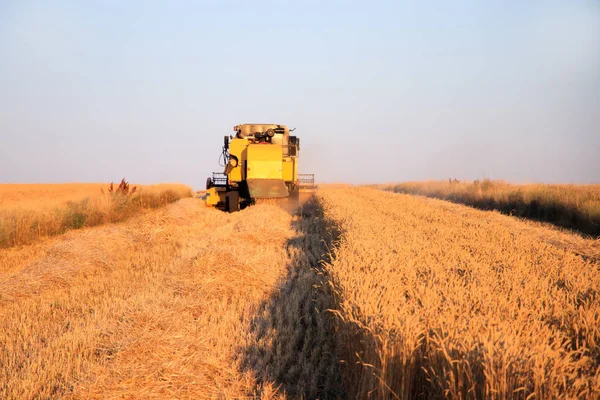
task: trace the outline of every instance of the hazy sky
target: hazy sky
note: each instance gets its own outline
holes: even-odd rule
[[[135,182],[180,181],[201,189],[208,173],[219,170],[218,159],[223,135],[230,134],[234,125],[247,122],[288,124],[302,140],[301,171],[316,173],[319,181],[342,181],[354,183],[456,178],[463,179],[488,178],[522,181],[600,183],[600,3],[596,1],[458,1],[454,2],[246,1],[0,1],[0,182],[116,181],[123,177]]]

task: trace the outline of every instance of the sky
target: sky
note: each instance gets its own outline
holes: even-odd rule
[[[501,179],[513,182],[600,183],[600,1],[544,1],[296,1],[57,1],[0,0],[0,183],[89,182],[119,181],[123,176],[135,183],[182,182],[200,190],[211,171],[220,171],[218,160],[224,135],[233,134],[232,126],[243,123],[273,123],[289,125],[301,139],[300,171],[315,174],[318,182],[378,183],[437,179]]]

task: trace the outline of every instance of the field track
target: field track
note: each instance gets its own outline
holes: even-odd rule
[[[341,187],[323,190],[294,214],[272,204],[258,204],[233,215],[206,208],[199,199],[186,199],[121,223],[75,231],[35,244],[0,251],[0,398],[122,398],[291,397],[410,398],[415,396],[520,397],[561,394],[592,396],[600,391],[600,305],[600,242],[491,212],[484,212],[445,202],[366,189]]]

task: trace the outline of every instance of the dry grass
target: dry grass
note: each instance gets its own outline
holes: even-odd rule
[[[120,225],[108,225],[76,231],[29,246],[0,250],[0,398],[14,399],[49,398],[235,398],[259,396],[265,398],[303,395],[315,397],[337,386],[333,336],[325,334],[332,319],[330,314],[319,311],[330,307],[326,289],[319,286],[318,259],[324,250],[319,225],[310,214],[301,219],[274,205],[258,205],[232,215],[207,208],[198,199],[184,199],[163,209],[132,218]]]
[[[231,215],[205,206],[200,199],[184,199],[157,210],[137,215],[118,225],[105,225],[73,231],[28,246],[0,249],[0,398],[14,399],[53,398],[381,398],[543,398],[564,397],[597,398],[600,390],[600,242],[528,222],[447,202],[368,189],[339,186],[324,189],[295,216],[273,204],[260,204]]]
[[[390,185],[380,185],[381,188],[399,193],[415,194],[447,200],[472,206],[486,210],[497,210],[504,213],[537,220],[550,222],[559,226],[578,230],[582,232],[596,236],[600,236],[600,185],[556,185],[538,184],[514,185],[499,181],[488,180],[469,182],[460,182],[455,180],[443,181],[412,182]]]
[[[163,206],[180,198],[192,196],[190,188],[184,185],[168,184],[142,186],[134,193],[108,192],[109,185],[91,184],[65,184],[63,185],[0,185],[0,248],[29,244],[41,238],[61,234],[68,230],[107,223],[121,221],[143,210]]]
[[[598,398],[600,392],[600,259],[582,258],[563,244],[572,242],[597,254],[600,242],[584,239],[494,213],[481,211],[437,200],[383,192],[367,188],[323,191],[320,195],[326,218],[341,234],[332,260],[327,266],[337,298],[338,340],[343,348],[345,365],[344,377],[349,397],[360,398],[507,398]]]

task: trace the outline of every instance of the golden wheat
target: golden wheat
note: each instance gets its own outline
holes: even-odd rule
[[[484,212],[442,201],[361,188],[323,191],[320,195],[325,215],[341,235],[332,260],[327,266],[338,301],[339,342],[345,347],[346,383],[351,397],[400,398],[430,397],[475,398],[518,398],[592,397],[600,395],[600,259],[583,257],[555,242],[557,236],[565,236],[559,243],[571,241],[570,235],[491,212]],[[588,240],[582,247],[598,254],[600,242]]]
[[[144,209],[159,207],[183,197],[191,196],[190,187],[178,184],[165,184],[136,187],[135,192],[129,193],[118,192],[110,193],[108,184],[103,187],[98,184],[59,184],[55,185],[0,185],[0,248],[31,243],[38,239],[63,233],[67,230],[111,222],[118,222]]]
[[[305,204],[294,215],[273,204],[260,204],[232,214],[205,207],[199,199],[184,199],[160,209],[135,216],[120,224],[81,229],[26,246],[0,250],[0,397],[10,399],[57,398],[413,398],[417,397],[508,398],[597,397],[600,390],[600,242],[530,222],[441,201],[360,188],[333,186],[318,192],[316,201]]]
[[[311,217],[294,217],[275,205],[257,205],[234,215],[207,208],[198,199],[184,199],[166,208],[132,218],[117,226],[103,226],[76,231],[28,246],[0,251],[0,397],[12,399],[43,398],[236,398],[249,396],[284,397],[286,393],[314,397],[339,384],[333,376],[337,362],[328,325],[332,319],[324,310],[330,307],[326,291],[315,287],[320,279],[315,267],[324,251],[320,230]],[[297,348],[300,339],[304,345]]]
[[[102,189],[107,189],[110,183],[67,183],[65,184],[0,184],[0,209],[5,210],[13,208],[17,208],[33,210],[40,208],[44,209],[62,205],[68,201],[78,201],[88,197],[100,194]]]
[[[507,214],[549,222],[567,228],[573,228],[591,235],[600,236],[600,185],[534,184],[515,185],[500,181],[492,181],[487,179],[482,181],[460,182],[456,180],[442,181],[409,182],[399,184],[375,185],[373,186],[398,193],[416,194],[465,204],[486,210],[498,210]]]

